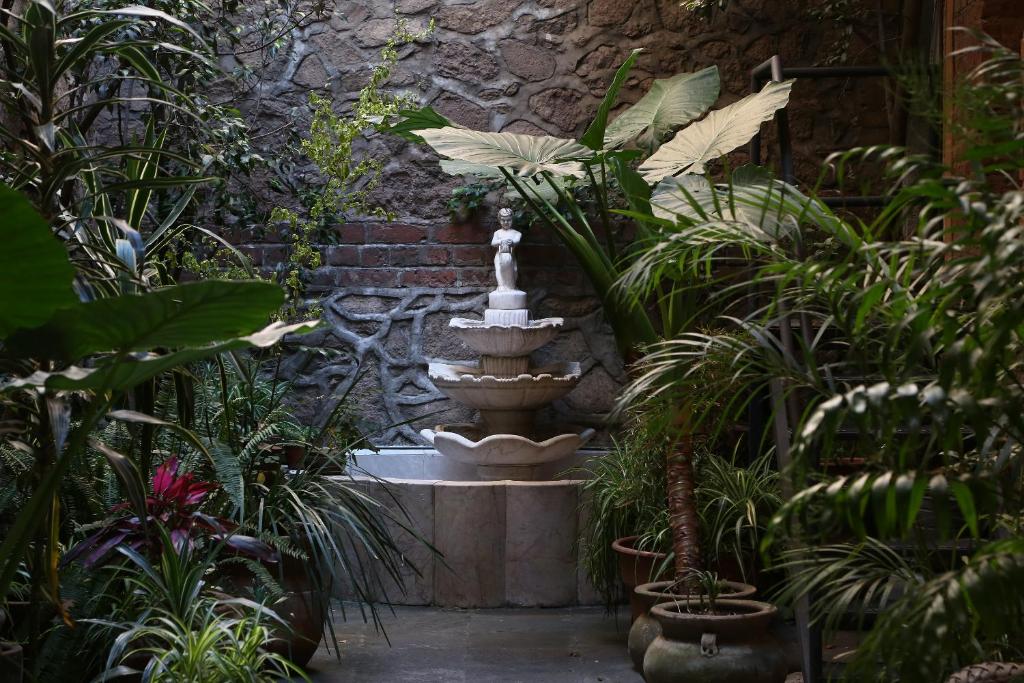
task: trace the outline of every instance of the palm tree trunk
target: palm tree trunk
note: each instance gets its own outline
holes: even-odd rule
[[[693,437],[687,429],[681,434],[667,458],[667,472],[668,500],[674,557],[675,580],[680,581],[689,580],[693,571],[702,569],[702,557],[699,534],[700,529],[695,494],[695,482]]]

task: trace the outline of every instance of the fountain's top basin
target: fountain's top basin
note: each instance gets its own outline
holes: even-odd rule
[[[498,377],[483,374],[478,366],[437,363],[429,363],[428,375],[436,387],[447,396],[465,405],[481,410],[535,410],[560,398],[575,387],[581,376],[581,365],[576,362],[565,362],[532,369],[527,373],[512,377]]]
[[[500,357],[515,357],[526,356],[547,343],[554,338],[564,323],[563,318],[548,318],[536,320],[530,320],[526,326],[488,324],[481,320],[462,318],[453,318],[448,325],[458,337],[474,350],[481,354]]]

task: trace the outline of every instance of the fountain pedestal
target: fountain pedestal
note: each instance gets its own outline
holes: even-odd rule
[[[517,271],[514,251],[522,235],[511,227],[511,211],[503,208],[499,214],[500,225],[490,244],[497,249],[494,262],[498,288],[489,294],[483,321],[456,318],[450,321],[450,329],[469,346],[482,355],[478,365],[430,363],[428,376],[440,392],[458,402],[480,410],[480,425],[443,425],[420,432],[442,455],[477,466],[481,478],[492,480],[514,479],[529,480],[538,478],[541,465],[569,458],[593,436],[594,430],[555,426],[539,427],[535,424],[536,411],[569,393],[578,383],[581,375],[580,366],[575,362],[560,363],[544,367],[531,367],[530,354],[555,337],[564,322],[560,317],[530,321],[526,293],[516,287]]]

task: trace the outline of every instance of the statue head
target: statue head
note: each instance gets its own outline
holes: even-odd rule
[[[511,229],[513,221],[513,212],[511,208],[505,207],[500,209],[498,213],[499,227],[506,230]]]

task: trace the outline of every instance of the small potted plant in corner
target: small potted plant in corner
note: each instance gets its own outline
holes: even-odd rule
[[[644,656],[643,673],[647,683],[684,683],[692,681],[714,681],[718,683],[784,683],[788,670],[786,657],[781,646],[768,631],[778,611],[772,604],[752,600],[723,597],[723,584],[713,572],[692,572],[685,585],[696,590],[692,597],[677,597],[651,607],[651,614],[661,628],[661,634],[654,639]]]
[[[584,481],[581,498],[582,513],[586,523],[581,540],[581,558],[590,579],[610,609],[626,596],[634,603],[632,592],[637,585],[668,578],[666,491],[662,468],[663,456],[643,420],[637,420],[616,440],[607,456],[593,460],[581,471],[580,476]],[[642,607],[635,603],[633,614],[634,618]]]
[[[489,192],[489,187],[481,183],[474,183],[454,188],[447,204],[453,223],[467,223],[474,217],[480,207],[484,202]]]

